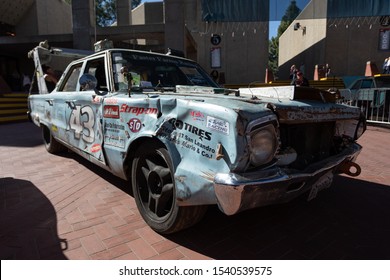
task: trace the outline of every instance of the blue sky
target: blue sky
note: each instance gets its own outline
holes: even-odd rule
[[[269,38],[274,37],[276,36],[278,27],[279,27],[281,18],[282,18],[285,13],[285,12],[291,1],[292,0],[278,0],[276,1],[270,0],[270,15],[269,30],[270,30],[269,34]],[[302,10],[306,7],[310,0],[296,0],[296,3],[298,7]]]
[[[281,19],[284,15],[287,8],[290,4],[292,0],[270,0],[270,21],[280,21]],[[303,10],[310,0],[294,0],[296,1],[296,5],[302,10]]]

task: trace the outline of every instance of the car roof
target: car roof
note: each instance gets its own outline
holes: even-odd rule
[[[117,48],[109,48],[111,49],[107,49],[96,52],[90,55],[84,57],[75,61],[76,62],[84,61],[85,59],[89,59],[104,54],[108,54],[117,51],[124,52],[128,52],[142,54],[151,55],[156,56],[173,58],[175,59],[182,60],[196,64],[196,62],[192,60],[185,58],[177,56],[159,53],[147,51],[129,49]]]

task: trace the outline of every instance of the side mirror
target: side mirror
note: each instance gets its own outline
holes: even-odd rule
[[[96,77],[90,74],[83,74],[80,78],[79,80],[80,86],[83,92],[84,91],[91,90],[95,90],[97,86],[97,81]]]

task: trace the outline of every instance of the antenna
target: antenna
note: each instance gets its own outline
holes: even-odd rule
[[[252,82],[248,84],[248,88],[252,95],[251,99],[253,99],[257,98],[254,94],[251,89],[251,85],[255,84],[256,83],[261,83],[261,81],[252,81]]]
[[[94,41],[96,44],[97,40],[97,24],[96,20],[97,22],[96,9],[96,0],[94,0],[94,22],[95,20],[94,25]]]
[[[248,89],[252,95],[251,99],[261,99],[254,95],[253,91],[251,89],[251,85],[255,84],[256,83],[261,83],[261,81],[254,81],[248,84]],[[273,86],[271,87],[265,87],[268,89],[272,88],[276,93],[278,101],[281,102],[283,101],[280,99],[279,92],[277,88],[278,87]]]

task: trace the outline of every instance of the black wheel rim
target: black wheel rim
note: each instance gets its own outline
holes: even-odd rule
[[[174,186],[172,174],[167,162],[162,155],[156,154],[158,155],[145,157],[138,163],[140,163],[137,169],[137,182],[139,193],[139,198],[146,213],[152,220],[164,220],[168,218],[173,208]]]

